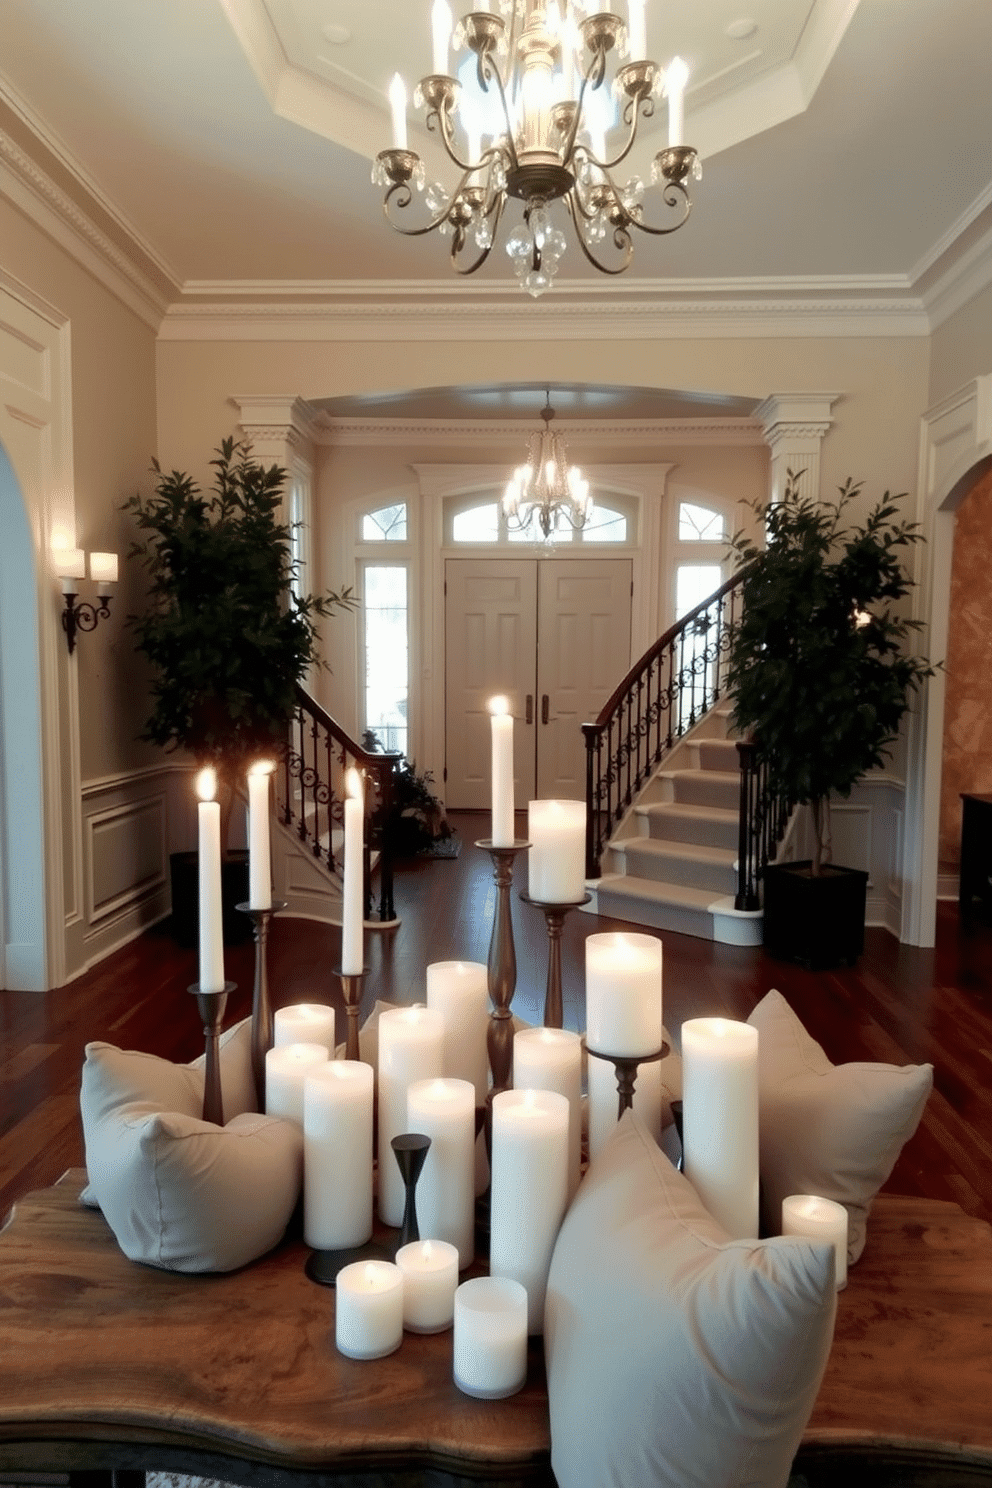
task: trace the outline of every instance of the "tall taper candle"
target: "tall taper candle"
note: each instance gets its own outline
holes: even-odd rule
[[[706,1208],[734,1239],[757,1238],[759,1221],[758,1030],[746,1024],[721,1018],[691,1019],[682,1025],[684,1170]]]
[[[515,839],[514,799],[513,720],[507,697],[498,696],[491,699],[489,706],[491,717],[491,839],[493,847],[511,847]]]
[[[349,769],[346,780],[347,794],[344,804],[344,882],[343,893],[341,970],[344,975],[361,975],[363,968],[364,953],[363,932],[364,870],[364,797],[361,777],[355,769]]]
[[[220,806],[214,798],[216,790],[216,773],[211,767],[199,771],[196,784],[199,797],[198,815],[199,933],[199,987],[202,992],[213,993],[223,991],[225,984],[223,945],[221,875]]]
[[[272,904],[271,881],[270,821],[270,793],[269,782],[273,767],[269,761],[261,761],[250,767],[247,777],[249,800],[249,907],[253,909],[270,909]]]

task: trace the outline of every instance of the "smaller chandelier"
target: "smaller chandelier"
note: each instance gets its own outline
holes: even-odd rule
[[[554,416],[548,393],[546,407],[540,411],[545,429],[530,436],[527,462],[517,468],[507,485],[502,500],[502,509],[512,530],[523,531],[539,528],[545,543],[553,543],[564,521],[573,529],[582,529],[592,512],[593,501],[588,482],[577,467],[569,466],[563,439],[549,428]]]
[[[505,243],[520,284],[535,298],[550,288],[568,242],[549,208],[563,201],[582,253],[594,268],[610,276],[624,272],[633,260],[633,230],[656,236],[668,235],[684,225],[692,208],[686,181],[701,174],[696,151],[682,143],[685,64],[676,57],[665,70],[646,58],[645,0],[628,0],[628,24],[615,14],[592,9],[591,0],[499,0],[499,15],[483,0],[453,28],[448,0],[433,0],[433,72],[419,81],[413,98],[460,176],[452,188],[427,183],[424,162],[407,144],[406,87],[397,73],[389,89],[394,144],[377,155],[371,179],[385,189],[383,208],[388,223],[406,236],[451,235],[451,266],[461,275],[473,274],[490,256],[504,209],[511,197],[523,203],[523,219]],[[669,145],[655,154],[650,175],[670,216],[655,225],[646,220],[644,182],[635,176],[620,184],[613,174],[634,148],[640,121],[650,119],[662,93],[668,100]],[[478,92],[447,72],[450,43],[473,58]],[[408,227],[392,215],[411,206],[415,191],[424,192],[429,221]],[[606,132],[612,121],[611,91],[627,135],[615,153],[606,146]],[[609,53],[619,59],[611,89],[604,87]],[[594,101],[606,102],[611,117],[594,116]]]

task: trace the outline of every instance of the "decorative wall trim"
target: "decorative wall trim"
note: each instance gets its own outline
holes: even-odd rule
[[[534,419],[492,420],[359,420],[335,419],[323,416],[313,424],[316,443],[331,446],[438,446],[476,449],[481,444],[513,439],[525,444],[534,429]],[[765,442],[760,425],[751,419],[630,419],[610,421],[560,418],[557,425],[575,447],[589,443],[627,448],[636,443],[675,445],[763,446]],[[479,471],[479,465],[461,467],[443,466],[457,480],[457,471]],[[496,478],[505,481],[505,466],[500,466]]]

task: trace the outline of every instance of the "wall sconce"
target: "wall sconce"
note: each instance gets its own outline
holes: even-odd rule
[[[56,573],[61,579],[65,606],[61,618],[70,654],[75,650],[76,630],[89,631],[95,630],[100,618],[109,617],[112,587],[118,580],[118,557],[116,553],[102,553],[92,552],[89,556],[91,580],[97,584],[98,605],[75,602],[78,592],[77,581],[85,576],[86,556],[83,550],[74,548],[55,548],[52,555]]]

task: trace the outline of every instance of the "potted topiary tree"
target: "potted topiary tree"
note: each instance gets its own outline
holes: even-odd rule
[[[215,452],[213,490],[206,496],[186,473],[164,472],[154,459],[155,490],[148,499],[135,495],[124,504],[143,536],[130,549],[144,564],[150,577],[149,604],[143,613],[128,617],[139,649],[153,665],[152,711],[141,737],[171,750],[185,749],[199,766],[212,765],[217,773],[229,900],[247,898],[246,870],[227,846],[234,791],[254,759],[283,750],[294,705],[294,688],[317,658],[316,619],[356,603],[350,590],[302,596],[294,592],[289,526],[278,519],[285,470],[253,461],[249,442],[226,438]],[[188,891],[181,886],[184,865],[173,861],[173,922],[181,940],[192,945],[196,929],[178,912],[185,901],[194,904],[195,853],[173,857],[193,859]],[[248,917],[224,915],[231,932],[252,933]]]
[[[915,524],[899,518],[898,498],[886,493],[860,524],[848,524],[849,507],[860,495],[862,485],[848,478],[831,504],[800,495],[797,475],[790,470],[782,501],[751,504],[766,534],[763,548],[742,532],[730,541],[739,567],[744,567],[741,616],[730,633],[727,683],[734,700],[733,724],[741,734],[754,736],[767,767],[769,792],[790,804],[811,806],[814,842],[812,859],[768,866],[764,874],[764,934],[766,947],[774,953],[815,966],[855,960],[863,947],[867,873],[832,864],[830,848],[830,796],[845,796],[868,771],[883,764],[909,704],[910,694],[934,671],[927,659],[907,651],[905,641],[920,625],[897,610],[913,585],[902,556],[922,537]]]

